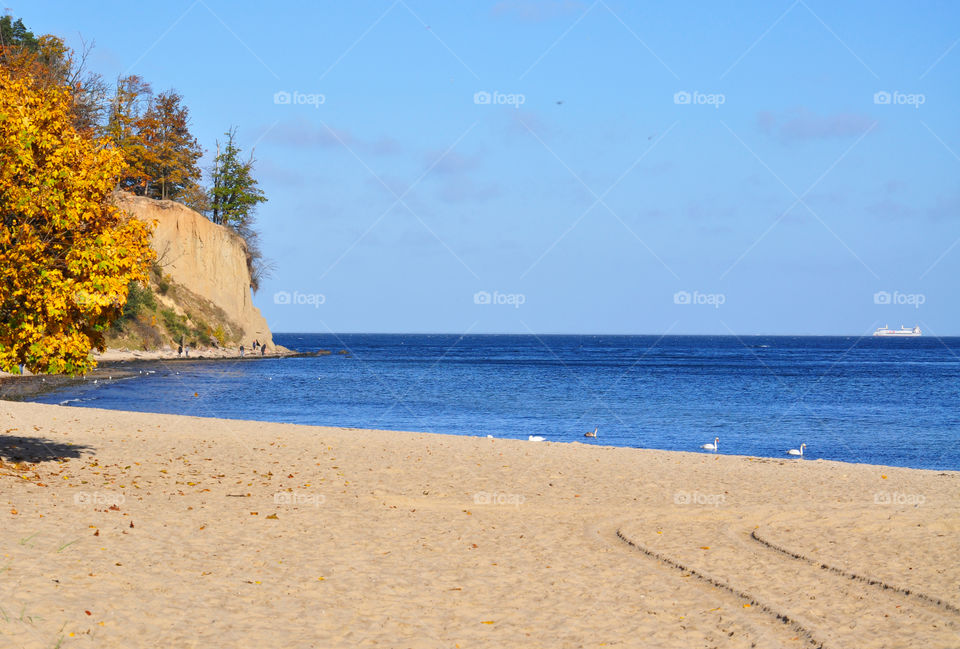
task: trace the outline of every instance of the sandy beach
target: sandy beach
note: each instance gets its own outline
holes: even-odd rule
[[[255,351],[248,347],[242,357],[238,347],[223,347],[219,348],[209,347],[187,350],[187,355],[179,354],[176,349],[140,350],[118,349],[109,348],[102,352],[92,351],[91,355],[99,362],[147,361],[154,360],[205,360],[296,356],[297,352],[278,345],[267,348],[265,353],[261,348]]]
[[[602,439],[576,445],[488,439],[496,430],[477,430],[477,438],[233,421],[0,402],[0,646],[5,647],[665,647],[960,647],[960,473],[789,459],[772,459],[603,447]]]

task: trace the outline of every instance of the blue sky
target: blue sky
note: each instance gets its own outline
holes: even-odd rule
[[[864,334],[881,325],[919,324],[931,335],[960,335],[956,277],[960,268],[960,85],[960,6],[950,2],[850,2],[635,3],[615,0],[393,1],[269,3],[187,0],[158,3],[13,1],[12,11],[34,31],[97,42],[89,65],[109,79],[128,72],[143,75],[157,91],[176,87],[191,109],[194,132],[210,154],[216,138],[234,124],[245,149],[255,146],[258,178],[270,201],[258,211],[264,250],[277,269],[254,298],[274,331],[703,334]]]

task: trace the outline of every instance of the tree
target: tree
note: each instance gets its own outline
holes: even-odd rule
[[[118,78],[113,99],[110,106],[106,134],[115,149],[121,153],[125,164],[125,170],[118,182],[118,188],[143,195],[151,178],[147,171],[149,154],[144,138],[145,132],[151,132],[156,128],[152,121],[154,116],[148,116],[152,95],[151,85],[136,74]]]
[[[211,172],[212,186],[209,193],[209,218],[215,223],[230,227],[242,237],[246,245],[247,266],[251,277],[251,287],[257,292],[261,280],[269,275],[272,269],[272,263],[263,257],[259,244],[257,231],[253,227],[255,210],[258,204],[267,200],[252,174],[254,161],[252,153],[246,162],[241,161],[241,151],[235,142],[236,128],[231,128],[224,134],[227,138],[222,151],[219,141]]]
[[[241,151],[235,142],[236,129],[232,128],[223,134],[227,137],[223,150],[217,140],[217,154],[214,160],[211,175],[212,182],[210,206],[211,220],[215,223],[225,225],[238,229],[252,224],[254,212],[258,204],[267,200],[252,175],[254,159],[252,154],[246,162],[241,161]]]
[[[22,20],[12,21],[11,17],[5,16],[0,19],[0,63],[16,75],[30,76],[40,84],[64,86],[70,89],[74,100],[71,110],[73,124],[79,131],[94,136],[99,128],[106,106],[107,89],[100,75],[86,70],[86,61],[94,45],[84,43],[79,56],[58,37],[51,35],[37,37],[24,26]]]
[[[100,74],[86,70],[86,63],[95,43],[83,43],[78,57],[70,50],[70,64],[66,80],[66,84],[71,91],[74,100],[72,110],[73,125],[80,133],[90,137],[95,137],[103,135],[103,121],[107,114],[109,90],[107,85]]]
[[[122,153],[78,133],[72,124],[72,97],[67,88],[47,85],[0,67],[0,280],[0,370],[15,371],[20,362],[36,372],[84,373],[96,365],[89,355],[90,348],[104,349],[104,332],[125,303],[130,281],[145,281],[149,261],[153,258],[147,225],[121,212],[107,200],[124,168]]]
[[[146,196],[160,199],[179,198],[194,183],[200,179],[201,173],[197,163],[202,154],[202,149],[189,130],[189,111],[182,103],[182,97],[171,89],[157,96],[139,123],[141,139],[146,151],[144,163],[146,175],[150,178],[145,191]]]
[[[200,179],[201,172],[197,164],[203,150],[189,130],[189,111],[182,103],[182,97],[172,89],[154,97],[150,84],[137,75],[131,75],[118,79],[106,129],[106,134],[116,149],[122,153],[128,169],[119,182],[118,188],[141,195],[159,199],[178,198]]]
[[[7,48],[24,48],[30,51],[36,52],[39,47],[39,42],[32,32],[25,27],[21,18],[14,22],[11,16],[7,15],[0,18],[0,47]]]

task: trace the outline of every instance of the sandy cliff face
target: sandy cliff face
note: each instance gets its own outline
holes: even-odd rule
[[[151,243],[164,274],[172,280],[220,307],[229,319],[243,331],[242,342],[249,346],[255,339],[273,348],[272,336],[265,319],[252,302],[249,274],[243,242],[238,236],[228,229],[213,223],[193,210],[173,201],[160,201],[119,192],[114,199],[118,205],[138,218],[152,224],[156,220]]]

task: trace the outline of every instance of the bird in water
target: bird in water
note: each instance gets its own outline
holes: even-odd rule
[[[584,434],[584,437],[592,438],[596,438],[598,433],[598,426],[596,426],[594,431],[592,432],[588,432]]]
[[[787,451],[787,454],[795,456],[803,456],[803,452],[805,448],[805,443],[802,443],[799,449],[791,449]]]
[[[701,446],[702,449],[715,451],[718,450],[718,446],[719,438],[715,437],[714,443],[708,443]]]

